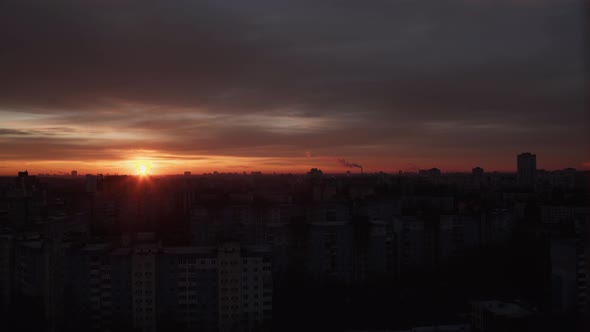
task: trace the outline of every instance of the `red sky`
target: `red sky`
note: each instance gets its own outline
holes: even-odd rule
[[[151,164],[153,174],[223,171],[304,172],[315,166],[331,173],[348,170],[336,161],[341,158],[363,165],[366,172],[438,167],[444,171],[467,170],[479,165],[487,170],[515,170],[515,155],[529,151],[537,154],[539,169],[589,168],[590,134],[587,95],[584,1],[580,0],[506,1],[427,0],[415,1],[371,1],[343,0],[338,2],[257,0],[197,1],[90,1],[58,0],[49,2],[12,1],[4,5],[0,13],[2,49],[0,63],[0,174],[11,175],[26,169],[33,173],[67,173],[76,168],[80,173],[133,173],[139,160]]]

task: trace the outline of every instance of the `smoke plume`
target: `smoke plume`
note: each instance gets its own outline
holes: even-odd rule
[[[342,165],[349,168],[363,168],[362,166],[358,164],[353,162],[349,162],[344,159],[338,159],[338,162]]]

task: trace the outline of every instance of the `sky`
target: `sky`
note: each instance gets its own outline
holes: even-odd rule
[[[584,0],[297,0],[134,1],[120,0],[61,1],[6,0],[0,2],[0,174],[15,174],[19,170],[40,173],[133,173],[139,164],[147,164],[153,174],[254,171],[303,173],[314,166],[328,172],[345,172],[351,164],[363,165],[365,171],[397,172],[437,167],[445,171],[461,171],[480,166],[487,170],[514,170],[518,152],[536,152],[539,169],[590,168],[590,123],[587,110],[587,8]]]

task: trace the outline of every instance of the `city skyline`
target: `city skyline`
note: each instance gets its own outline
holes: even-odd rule
[[[0,0],[0,331],[222,332],[379,331],[404,332],[590,332],[590,225],[589,0],[58,0],[44,1]]]
[[[338,163],[359,172],[354,175],[328,175],[315,168],[305,175],[220,174],[212,176],[33,176],[23,171],[0,179],[0,309],[4,330],[43,331],[208,331],[215,332],[322,331],[574,332],[588,331],[590,246],[589,171],[538,172],[535,153],[524,153],[514,156],[518,173],[487,173],[477,166],[470,174],[451,174],[432,167],[417,174],[368,174],[358,162],[341,159]]]
[[[70,171],[60,170],[54,170],[51,172],[40,172],[30,171],[25,166],[18,169],[19,174],[22,171],[29,173],[41,175],[69,175],[74,176],[90,174],[121,175],[156,176],[179,175],[194,175],[220,173],[221,174],[248,174],[262,172],[262,170],[248,167],[241,170],[233,169],[213,169],[200,172],[195,172],[191,169],[186,169],[178,168],[171,172],[159,170],[157,164],[148,160],[135,160],[126,162],[126,168],[121,172],[115,171],[110,173],[99,169],[94,172],[86,172],[84,168],[80,171],[74,168]],[[475,165],[468,169],[441,169],[435,165],[427,167],[420,167],[411,163],[406,164],[406,168],[402,169],[389,171],[380,169],[378,170],[369,169],[367,174],[374,173],[397,173],[402,172],[407,174],[413,173],[418,174],[422,171],[426,171],[432,169],[436,169],[445,173],[470,173],[477,168],[482,172],[493,173],[520,173],[520,158],[524,156],[531,155],[530,152],[524,152],[516,155],[516,163],[514,169],[489,169],[482,165]],[[335,159],[334,162],[339,164],[339,167],[328,167],[327,170],[321,169],[325,174],[341,174],[345,173],[358,174],[363,174],[364,167],[356,163],[347,161],[343,159]],[[278,172],[272,169],[264,171],[268,174],[305,174],[311,169],[319,169],[311,164],[310,168],[303,170],[288,171]],[[550,171],[558,171],[576,168],[570,167],[565,167],[553,169],[547,169],[536,167],[536,155],[532,154],[535,164],[532,168],[533,170]],[[0,176],[12,176],[15,172],[8,174],[2,174],[0,171]],[[324,163],[328,158],[324,158]],[[582,171],[587,170],[582,167]]]
[[[550,170],[567,168],[590,169],[590,143],[586,98],[587,93],[584,0],[502,1],[376,1],[369,4],[346,0],[337,5],[327,2],[228,1],[174,2],[105,1],[86,3],[62,0],[44,4],[9,0],[0,11],[2,49],[0,68],[4,78],[0,83],[0,175],[11,175],[26,169],[33,174],[78,171],[82,173],[134,173],[138,163],[150,165],[150,174],[258,171],[284,173],[303,173],[316,166],[329,173],[346,172],[339,159],[362,165],[365,172],[394,172],[437,167],[444,171],[469,171],[478,165],[489,171],[513,171],[515,154],[533,150],[539,157],[539,168]]]

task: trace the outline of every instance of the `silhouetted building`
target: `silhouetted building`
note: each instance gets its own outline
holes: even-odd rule
[[[586,247],[578,239],[551,239],[551,255],[552,307],[554,313],[562,315],[577,312],[582,313],[586,308],[588,280],[587,269],[587,258]]]
[[[480,177],[484,175],[484,169],[480,167],[476,167],[472,169],[472,175],[475,176]]]
[[[157,312],[156,291],[157,287],[156,280],[156,259],[159,249],[157,245],[151,244],[142,244],[135,247],[131,255],[132,295],[132,306],[133,324],[134,330],[145,332],[156,331],[157,323]]]
[[[7,216],[9,224],[19,230],[23,230],[32,227],[33,219],[40,210],[42,205],[47,202],[43,198],[44,193],[40,191],[41,187],[37,176],[29,176],[27,171],[22,172],[18,172],[18,177],[14,178],[14,184],[4,195],[3,199],[7,204],[5,212]]]
[[[35,239],[25,239],[17,241],[14,246],[14,264],[13,284],[14,298],[18,300],[26,306],[31,305],[28,312],[33,319],[45,321],[47,330],[55,330],[62,320],[64,311],[64,303],[63,299],[64,289],[64,245],[57,239],[45,240],[37,238]]]
[[[10,234],[1,234],[0,237],[0,312],[6,312],[10,307],[12,301],[13,283],[14,263],[13,259],[14,251],[14,236]]]
[[[97,177],[93,175],[89,174],[86,175],[85,184],[85,192],[88,193],[96,193],[97,189]]]
[[[307,275],[313,280],[328,280],[348,283],[352,281],[353,275],[353,250],[352,245],[353,241],[353,230],[350,213],[346,206],[341,204],[318,204],[309,208],[307,212],[307,220],[309,224],[309,242],[308,253],[309,261],[306,265],[307,271]]]
[[[242,246],[236,243],[224,243],[218,246],[195,247],[191,246],[166,247],[152,242],[113,248],[112,244],[102,243],[69,249],[66,277],[70,286],[66,291],[66,301],[72,316],[68,326],[73,330],[81,328],[98,331],[110,330],[161,331],[171,330],[230,331],[248,331],[257,330],[272,319],[272,307],[273,289],[270,248],[262,246]]]
[[[571,170],[536,173],[535,191],[518,188],[514,174],[486,173],[476,166],[471,174],[442,173],[437,168],[421,171],[426,176],[377,174],[348,176],[340,174],[325,176],[316,168],[306,175],[248,173],[144,178],[120,176],[50,177],[37,179],[22,171],[19,177],[0,177],[0,315],[26,330],[83,331],[178,331],[347,330],[348,326],[403,331],[442,331],[467,332],[465,309],[471,301],[498,291],[502,299],[473,304],[473,331],[537,331],[528,324],[538,318],[535,307],[556,327],[588,315],[590,212],[584,187],[590,173]],[[505,303],[506,299],[520,299],[524,302]],[[519,179],[532,177],[525,171]],[[298,317],[310,317],[311,324]]]
[[[524,186],[531,187],[535,185],[536,177],[536,155],[527,152],[517,155],[517,169],[518,181],[520,185]]]
[[[412,217],[395,217],[393,224],[393,228],[396,240],[398,257],[397,261],[398,265],[397,270],[402,274],[419,270],[428,270],[433,268],[436,260],[435,241],[436,234],[433,223],[427,221],[420,218]]]
[[[319,169],[315,168],[311,168],[309,172],[307,172],[307,176],[310,178],[318,178],[322,176],[323,174],[323,172]]]
[[[72,170],[71,172],[71,176],[77,176],[78,174],[79,173],[75,170]]]
[[[94,244],[79,248],[71,249],[68,253],[68,257],[66,265],[66,269],[69,281],[69,286],[66,290],[66,295],[65,297],[68,309],[71,316],[68,320],[68,325],[72,328],[85,328],[89,330],[100,331],[112,328],[112,307],[113,305],[111,289],[111,273],[108,252],[111,248],[111,244]]]
[[[420,175],[431,176],[440,176],[441,174],[441,173],[440,169],[436,168],[430,168],[432,169],[424,170],[420,170],[419,173]]]
[[[534,313],[519,304],[496,301],[481,301],[472,303],[472,322],[473,330],[477,332],[512,332],[535,331],[533,323]]]

